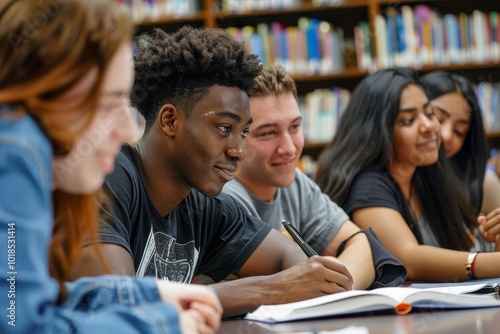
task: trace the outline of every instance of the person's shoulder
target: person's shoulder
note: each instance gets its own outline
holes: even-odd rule
[[[259,217],[257,212],[252,213],[254,207],[249,207],[243,202],[240,199],[225,193],[220,193],[219,195],[211,198],[214,202],[213,201],[214,206],[219,213],[224,215],[227,219],[233,223],[238,224],[251,224],[255,226],[263,225],[268,226],[272,228],[269,224],[264,223]]]
[[[117,164],[119,164],[126,167],[130,167],[134,166],[134,170],[135,168],[135,158],[133,148],[128,144],[124,144],[120,149],[120,150],[116,159]]]
[[[232,206],[239,202],[229,194],[222,192],[216,196],[207,196],[202,193],[196,189],[192,188],[186,199],[190,201],[203,202],[208,203],[212,203],[216,207],[221,208],[225,206]]]
[[[306,174],[299,168],[295,168],[295,178],[294,183],[299,185],[302,184],[317,185],[315,181],[310,176]]]
[[[366,195],[366,192],[380,192],[384,193],[388,192],[392,193],[395,189],[396,183],[392,177],[387,169],[381,168],[370,167],[361,171],[354,179],[350,188],[350,193],[362,193]]]
[[[219,202],[223,204],[228,203],[226,204],[232,205],[235,203],[240,203],[228,194],[222,192],[218,195],[212,198],[214,201]]]
[[[207,214],[222,214],[228,217],[230,216],[234,218],[241,215],[243,211],[248,212],[247,208],[241,203],[239,199],[227,193],[222,192],[216,196],[206,196],[197,190],[192,188],[189,194],[183,201],[186,206],[195,210],[203,210]]]
[[[37,174],[41,181],[50,186],[52,182],[52,161],[53,155],[52,150],[52,146],[49,139],[34,118],[28,113],[20,113],[13,109],[8,109],[4,106],[0,110],[0,143],[3,149],[4,159],[8,160],[8,165],[12,168],[17,168],[24,171],[30,170],[32,173]],[[21,164],[26,168],[20,168]]]
[[[309,180],[313,180],[299,168],[295,168],[295,181],[298,182],[296,181]]]
[[[53,160],[52,146],[49,139],[35,120],[29,113],[20,113],[16,109],[3,106],[0,109],[0,145],[2,149],[3,162],[7,165],[1,167],[14,170],[18,173],[29,174],[35,177],[42,187],[49,189],[52,183],[54,173],[65,172],[55,169],[53,173],[52,158]]]
[[[241,194],[242,191],[248,192],[246,188],[240,181],[235,178],[233,178],[233,179],[225,184],[222,190],[222,193],[233,195]]]
[[[121,189],[121,191],[134,191],[139,189],[141,181],[140,175],[135,162],[133,148],[126,143],[120,150],[115,160],[115,167],[112,173],[106,176],[104,187],[107,188],[111,188],[116,190]]]
[[[4,106],[0,111],[0,131],[3,144],[8,144],[18,146],[33,153],[38,153],[39,155],[48,156],[52,155],[52,149],[49,139],[40,126],[30,114],[26,112],[22,114],[13,109],[8,109]]]
[[[246,214],[248,210],[245,205],[241,202],[239,198],[235,197],[228,193],[222,192],[218,195],[213,197],[207,197],[212,203],[214,207],[223,212],[227,213],[231,212],[231,213],[240,215],[243,210]]]
[[[313,178],[306,174],[300,169],[296,167],[295,172],[295,178],[293,183],[289,186],[285,188],[281,188],[283,192],[291,194],[296,194],[300,197],[300,194],[323,193],[320,188],[318,184],[313,180]]]
[[[126,144],[121,147],[121,148],[115,160],[115,168],[113,172],[109,176],[126,174],[130,175],[134,175],[138,176],[139,174],[136,163],[133,149],[130,145]]]
[[[372,181],[377,182],[375,181],[384,182],[390,182],[392,179],[389,173],[386,169],[380,168],[371,167],[361,170],[355,178],[353,183],[366,182]]]
[[[378,168],[369,168],[360,172],[356,177],[353,182],[345,199],[342,203],[342,207],[350,216],[357,209],[368,207],[388,207],[397,209],[400,207],[399,202],[399,197],[397,191],[396,184],[394,180],[386,169]]]

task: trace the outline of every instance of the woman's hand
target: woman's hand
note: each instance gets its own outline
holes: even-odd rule
[[[192,284],[175,283],[157,280],[157,284],[160,295],[163,301],[175,305],[179,311],[179,318],[181,329],[183,333],[203,334],[211,334],[216,332],[220,325],[222,313],[222,307],[216,294],[209,287],[205,286]]]
[[[486,216],[480,216],[476,219],[480,225],[480,229],[483,235],[487,241],[496,243],[495,247],[495,251],[500,251],[500,207],[491,212]]]

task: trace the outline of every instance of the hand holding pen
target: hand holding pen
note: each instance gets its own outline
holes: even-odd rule
[[[280,273],[281,274],[286,274],[287,279],[296,282],[304,281],[304,284],[298,284],[294,290],[294,294],[300,294],[300,291],[307,294],[308,298],[325,294],[339,292],[347,290],[351,290],[355,287],[352,276],[348,270],[342,262],[335,258],[330,256],[314,256],[319,255],[302,237],[299,232],[295,229],[291,223],[284,220],[281,222],[286,230],[303,251],[309,258],[294,267],[294,269],[303,268],[298,270],[293,270],[294,274],[291,275],[290,272],[291,268]],[[295,273],[298,277],[291,278]],[[293,300],[283,301],[280,302],[290,302]],[[287,286],[285,283],[281,285]]]

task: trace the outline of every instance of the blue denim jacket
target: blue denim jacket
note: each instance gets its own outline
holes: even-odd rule
[[[134,278],[110,276],[86,278],[68,284],[68,298],[63,305],[56,305],[59,288],[55,280],[50,277],[48,270],[48,252],[52,231],[53,216],[51,197],[52,169],[52,151],[50,143],[33,118],[27,114],[20,116],[14,116],[13,110],[7,106],[0,106],[0,333],[124,333],[180,333],[178,314],[173,306],[162,303],[154,279],[149,278],[138,281]]]

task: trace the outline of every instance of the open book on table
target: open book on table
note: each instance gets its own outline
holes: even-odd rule
[[[406,287],[393,287],[381,288],[368,291],[359,290],[347,291],[292,303],[277,305],[263,305],[253,312],[246,315],[245,319],[272,323],[331,316],[352,315],[369,312],[387,311],[388,313],[405,314],[414,309],[452,309],[469,308],[500,307],[500,301],[498,297],[498,290],[481,290],[485,294],[470,294],[471,291],[480,290],[480,284],[476,286],[470,285],[461,289],[452,290],[448,287],[442,288],[422,289]]]

